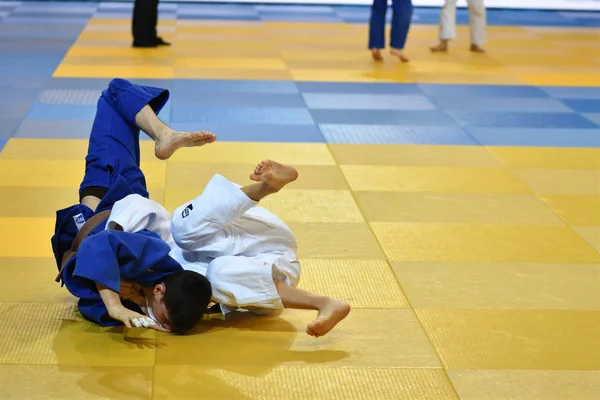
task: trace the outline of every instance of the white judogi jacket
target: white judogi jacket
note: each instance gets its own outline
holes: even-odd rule
[[[176,209],[172,218],[164,207],[153,201],[138,195],[131,195],[115,203],[106,229],[114,229],[117,223],[127,232],[134,232],[145,229],[155,232],[171,246],[170,256],[179,262],[184,269],[194,271],[206,276],[212,285],[214,301],[220,304],[224,314],[239,308],[257,311],[261,309],[282,309],[283,305],[277,291],[273,279],[281,280],[296,287],[300,278],[300,265],[297,255],[297,244],[293,233],[278,217],[266,209],[259,207],[240,190],[240,186],[229,181],[221,175],[214,175],[201,195]]]

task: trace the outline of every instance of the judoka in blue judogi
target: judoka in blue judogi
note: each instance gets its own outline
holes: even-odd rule
[[[214,141],[217,137],[207,132],[176,133],[156,117],[169,98],[168,90],[133,84],[123,79],[113,79],[98,100],[97,111],[90,136],[85,173],[79,192],[80,203],[57,211],[55,233],[51,240],[55,259],[60,272],[58,278],[78,300],[78,307],[84,317],[103,326],[142,326],[165,331],[186,332],[200,320],[211,299],[211,285],[205,277],[193,271],[184,271],[180,264],[169,255],[171,247],[160,233],[166,230],[158,226],[152,213],[142,213],[136,220],[136,210],[132,210],[127,229],[110,220],[110,214],[115,204],[129,196],[149,197],[145,178],[140,168],[140,154],[139,135],[141,129],[156,142],[155,153],[159,159],[167,159],[180,147],[200,146]]]

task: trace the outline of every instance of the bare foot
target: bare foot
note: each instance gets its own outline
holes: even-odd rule
[[[333,328],[349,314],[351,308],[349,304],[345,302],[331,299],[330,298],[326,305],[320,309],[317,318],[308,325],[306,331],[310,336],[317,337],[323,336],[333,329]]]
[[[269,186],[273,190],[278,191],[286,185],[294,181],[298,178],[298,172],[294,167],[287,165],[280,164],[270,160],[265,160],[258,164],[255,169],[253,174],[249,175],[251,180],[259,182],[263,182]]]
[[[402,50],[398,49],[391,49],[390,52],[390,54],[399,58],[401,62],[409,62],[409,58],[405,56]]]
[[[433,53],[440,52],[447,52],[448,50],[448,45],[446,41],[439,41],[441,42],[437,45],[432,47],[430,47],[431,52],[435,52]]]
[[[156,143],[155,152],[156,157],[162,160],[165,160],[169,158],[181,147],[190,147],[201,146],[209,143],[213,143],[216,139],[215,135],[208,132],[201,131],[199,132],[170,132],[163,135],[160,138]]]
[[[372,58],[376,61],[383,61],[383,58],[379,49],[371,49]]]
[[[486,52],[483,48],[478,45],[474,44],[471,44],[470,49],[471,52],[480,53],[484,53]]]

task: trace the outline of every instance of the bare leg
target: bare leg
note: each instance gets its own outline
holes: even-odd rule
[[[275,280],[275,285],[285,307],[299,309],[318,310],[318,317],[307,326],[306,332],[311,336],[318,337],[326,334],[338,323],[348,315],[350,307],[347,303],[331,299],[327,297],[314,295],[292,287],[279,280]],[[280,164],[270,160],[266,160],[257,165],[249,179],[260,182],[242,187],[241,190],[251,199],[258,201],[271,194],[276,193],[286,185],[296,180],[298,176],[297,170],[291,166]]]
[[[279,280],[275,280],[274,282],[283,303],[284,307],[293,309],[318,310],[317,318],[307,325],[306,333],[312,336],[317,337],[323,336],[330,331],[349,314],[350,310],[349,304],[345,302],[329,298],[329,297],[312,294],[290,286]]]
[[[298,176],[297,170],[291,166],[285,165],[269,160],[265,160],[256,166],[254,173],[250,175],[250,179],[260,183],[251,184],[240,188],[251,200],[259,201],[271,194],[276,193],[286,185],[296,180]]]
[[[80,203],[88,207],[92,210],[95,211],[99,204],[101,200],[101,199],[95,196],[86,196],[82,198]]]
[[[156,115],[150,106],[146,105],[135,117],[136,125],[151,138],[155,141],[155,154],[158,159],[165,160],[170,158],[175,151],[182,147],[194,147],[214,142],[217,138],[214,134],[206,132],[177,132],[162,122]]]
[[[135,119],[136,125],[151,138],[155,141],[155,154],[158,159],[167,159],[177,150],[182,147],[201,146],[205,144],[214,142],[217,138],[214,134],[206,132],[176,132],[161,121],[157,116],[149,105],[146,105],[136,114]],[[101,199],[95,196],[86,196],[81,199],[81,203],[95,211],[101,200]]]

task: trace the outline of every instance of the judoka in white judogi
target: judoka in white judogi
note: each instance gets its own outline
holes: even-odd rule
[[[138,195],[130,195],[114,205],[107,229],[114,229],[119,226],[126,232],[148,229],[156,233],[169,244],[172,250],[169,255],[181,264],[184,269],[197,272],[207,277],[213,287],[213,300],[220,305],[223,315],[239,309],[251,310],[259,313],[271,310],[279,310],[286,307],[319,310],[319,316],[307,329],[307,333],[317,337],[326,333],[349,313],[349,307],[346,303],[307,293],[295,288],[299,283],[301,271],[296,240],[290,229],[276,215],[257,205],[260,199],[277,191],[288,182],[283,182],[275,191],[266,183],[256,183],[243,187],[233,183],[220,175],[214,175],[201,195],[177,208],[171,217],[166,209],[158,203]],[[288,171],[297,174],[294,168],[270,162],[257,165],[258,177],[261,168]]]

